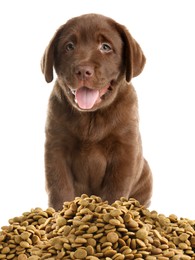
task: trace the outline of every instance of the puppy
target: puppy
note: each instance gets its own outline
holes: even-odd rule
[[[131,83],[132,78],[139,75],[143,69],[145,62],[145,57],[140,47],[124,26],[107,17],[96,14],[87,14],[72,19],[60,27],[54,35],[45,51],[42,61],[42,71],[47,82],[51,82],[53,78],[53,67],[56,73],[57,78],[49,100],[46,128],[45,157],[46,185],[49,201],[49,205],[57,210],[61,209],[64,201],[69,201],[82,194],[96,195],[111,203],[122,197],[132,197],[140,201],[145,206],[149,205],[152,193],[152,176],[148,163],[143,157],[138,118],[138,109],[136,93]]]

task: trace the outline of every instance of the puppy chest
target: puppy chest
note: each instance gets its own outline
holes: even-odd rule
[[[102,150],[97,146],[93,146],[87,147],[84,145],[80,146],[78,146],[76,151],[73,155],[71,167],[71,171],[74,177],[74,181],[80,185],[87,185],[93,188],[97,187],[97,186],[101,185],[102,182],[105,175],[107,165],[107,161],[105,156]]]

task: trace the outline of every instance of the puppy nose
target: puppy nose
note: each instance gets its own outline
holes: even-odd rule
[[[77,68],[76,66],[75,73],[79,79],[83,79],[88,78],[92,76],[94,72],[93,68],[90,66],[78,66]]]

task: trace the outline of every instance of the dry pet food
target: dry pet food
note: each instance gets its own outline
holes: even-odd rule
[[[83,259],[96,260],[100,259],[111,260],[136,259],[157,260],[182,260],[195,259],[195,221],[183,218],[179,219],[174,215],[167,217],[154,211],[150,211],[142,206],[135,200],[122,198],[111,205],[103,201],[99,197],[83,195],[80,197],[76,197],[74,201],[69,202],[65,202],[62,210],[57,212],[52,207],[44,211],[39,208],[33,209],[29,212],[25,212],[21,217],[16,217],[9,220],[9,226],[2,227],[0,233],[0,259],[27,260],[40,260],[45,259],[49,260],[62,259]]]

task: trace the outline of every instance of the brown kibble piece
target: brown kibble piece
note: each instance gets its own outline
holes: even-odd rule
[[[109,232],[107,235],[107,241],[111,242],[112,243],[116,243],[117,242],[119,238],[117,233],[115,232]]]
[[[76,250],[74,254],[74,257],[78,259],[85,259],[87,256],[87,251],[81,248],[80,248]]]
[[[136,235],[136,238],[138,238],[142,240],[146,239],[148,235],[148,234],[147,230],[143,228],[142,228],[138,230],[135,235]]]
[[[27,260],[27,256],[25,254],[21,254],[18,256],[18,260]]]

